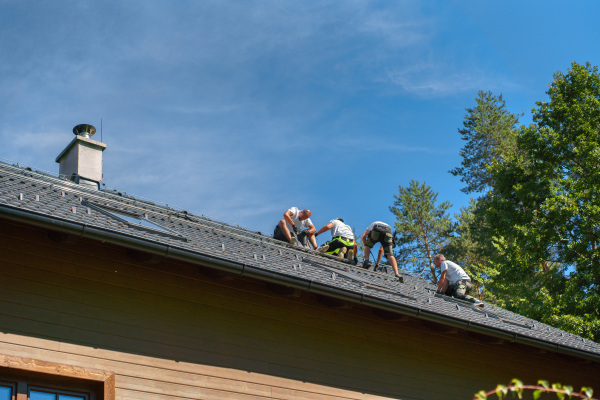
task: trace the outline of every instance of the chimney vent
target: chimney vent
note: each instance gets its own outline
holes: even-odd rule
[[[81,137],[89,138],[95,134],[97,129],[93,126],[88,124],[81,124],[76,126],[73,129],[73,133],[76,135],[83,136]]]
[[[90,139],[96,132],[95,126],[87,124],[81,124],[73,127],[73,132],[76,136],[71,142],[59,155],[55,161],[60,164],[59,172],[60,176],[71,180],[76,183],[99,189],[99,183],[103,180],[102,165],[102,153],[106,148],[106,144]]]

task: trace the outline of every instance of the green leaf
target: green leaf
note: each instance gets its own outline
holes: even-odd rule
[[[514,377],[511,381],[511,384],[516,388],[522,389],[523,385],[523,383],[519,380],[515,378]]]
[[[549,385],[548,381],[543,380],[539,380],[538,382],[538,386],[539,385],[545,388],[545,389],[549,389]]]
[[[573,391],[573,390],[572,386],[564,386],[564,388],[563,388],[565,392],[565,394],[569,396],[570,399]]]
[[[501,385],[499,384],[496,388],[496,393],[499,399],[502,400],[504,394],[505,395],[506,395],[508,391],[507,387],[505,385]]]
[[[542,390],[537,389],[539,390],[534,390],[533,393],[533,398],[534,400],[538,400],[540,398],[542,391]]]
[[[593,389],[590,387],[582,387],[581,392],[585,394],[588,397],[586,398],[591,398],[593,395]]]
[[[487,399],[487,395],[485,391],[482,390],[475,394],[475,396],[480,400],[485,400]]]

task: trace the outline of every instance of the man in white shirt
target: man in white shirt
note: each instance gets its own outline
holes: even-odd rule
[[[384,253],[394,272],[396,277],[403,282],[403,278],[399,274],[397,263],[393,253],[394,243],[392,229],[389,225],[380,221],[375,221],[369,225],[363,234],[362,237],[365,252],[364,257],[363,267],[368,268],[370,265],[370,256],[371,248],[377,243],[381,243],[376,263],[378,266]]]
[[[298,239],[298,234],[306,227],[305,233],[314,249],[318,248],[317,247],[315,236],[316,229],[310,219],[311,211],[307,209],[300,210],[296,207],[292,207],[283,214],[283,219],[279,221],[274,231],[273,238],[287,242],[295,246]]]
[[[328,241],[318,249],[321,252],[328,254],[337,255],[341,258],[346,257],[346,253],[348,254],[347,258],[351,260],[355,258],[355,237],[351,227],[343,222],[345,221],[340,218],[336,218],[316,232],[315,236],[316,236],[329,230],[331,231],[332,240]]]
[[[446,295],[471,302],[478,306],[483,307],[484,303],[477,299],[469,295],[474,289],[470,278],[460,266],[453,262],[445,259],[444,254],[439,254],[434,257],[433,261],[436,268],[441,268],[441,274],[438,283],[437,291]]]

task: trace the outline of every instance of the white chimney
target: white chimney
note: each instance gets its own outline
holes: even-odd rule
[[[59,155],[55,161],[60,164],[59,172],[60,176],[71,180],[77,183],[92,187],[99,188],[99,183],[103,180],[102,165],[102,152],[106,149],[106,145],[90,138],[96,133],[96,129],[92,125],[86,124],[81,124],[73,127],[73,133],[77,136],[71,142]]]

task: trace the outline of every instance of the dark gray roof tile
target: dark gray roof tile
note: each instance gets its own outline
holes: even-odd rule
[[[127,196],[113,190],[92,190],[52,176],[0,163],[0,213],[7,207],[92,227],[102,230],[161,244],[220,260],[228,261],[271,272],[282,277],[295,277],[322,284],[334,290],[340,290],[402,306],[414,311],[414,315],[421,313],[450,317],[453,321],[466,325],[477,325],[511,335],[515,335],[600,356],[600,344],[579,337],[489,304],[482,309],[457,299],[436,295],[436,287],[424,279],[403,273],[404,283],[400,283],[391,273],[370,271],[308,250],[295,249],[270,237],[165,206]],[[123,219],[123,213],[132,218],[143,218],[151,223],[146,227]]]

